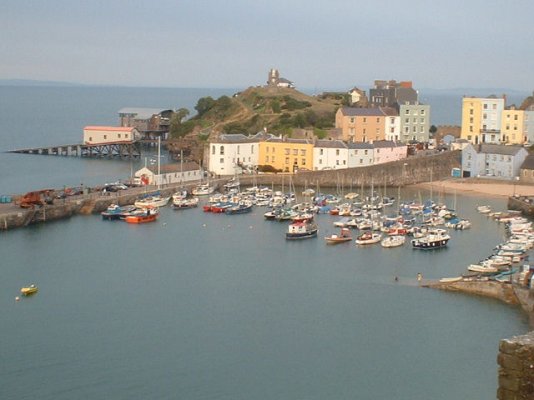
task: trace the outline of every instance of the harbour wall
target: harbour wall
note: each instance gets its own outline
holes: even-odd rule
[[[534,400],[534,330],[527,334],[500,340],[497,362],[499,366],[497,400]],[[489,297],[503,301],[508,304],[519,304],[529,317],[531,326],[534,326],[534,291],[518,285],[510,283],[486,281],[459,281],[457,282],[441,282],[431,283],[425,286],[440,289],[454,291]]]
[[[522,214],[530,217],[534,217],[534,199],[522,196],[513,196],[508,198],[508,206],[507,204],[508,209],[513,210],[521,211]]]
[[[258,184],[273,184],[277,185],[288,184],[290,178],[293,185],[301,187],[342,188],[347,192],[351,186],[355,191],[361,186],[368,187],[381,187],[385,186],[396,187],[443,179],[450,177],[452,168],[458,168],[461,163],[461,151],[450,151],[424,156],[407,158],[402,160],[371,166],[347,169],[315,171],[302,171],[295,174],[263,174],[241,177],[242,182],[255,180]]]
[[[498,400],[530,400],[534,399],[534,331],[524,335],[518,336],[508,339],[504,339],[500,341],[497,361],[499,366],[498,375],[498,387],[497,396]]]

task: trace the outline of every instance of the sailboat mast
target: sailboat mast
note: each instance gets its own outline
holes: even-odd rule
[[[161,141],[161,137],[158,136],[158,189],[160,189],[161,181]]]

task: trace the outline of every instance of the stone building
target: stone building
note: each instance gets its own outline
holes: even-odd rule
[[[384,81],[386,80],[375,80],[374,87],[369,90],[369,102],[371,106],[378,107],[393,107],[398,109],[399,105],[408,103],[411,104],[418,102],[418,93],[412,86],[412,81],[404,81],[398,82],[395,80]]]
[[[288,81],[290,80],[280,77],[279,71],[276,69],[271,69],[269,72],[268,76],[267,85],[271,87],[273,87],[294,88],[295,87],[292,81]]]
[[[522,165],[521,164],[520,170],[519,177],[522,182],[534,184],[534,154],[529,154],[525,159]]]

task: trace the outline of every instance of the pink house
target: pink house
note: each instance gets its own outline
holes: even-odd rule
[[[382,140],[384,141],[376,141],[372,142],[374,155],[373,160],[373,165],[404,159],[407,157],[407,145],[398,142],[390,141]]]

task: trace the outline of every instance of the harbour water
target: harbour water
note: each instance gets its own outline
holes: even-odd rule
[[[499,339],[526,332],[530,326],[520,309],[488,299],[420,288],[415,277],[420,272],[426,280],[462,274],[468,264],[487,256],[504,235],[504,228],[474,210],[481,202],[504,210],[505,200],[456,196],[458,214],[472,221],[472,230],[452,232],[448,248],[432,252],[414,251],[407,245],[401,248],[357,247],[354,242],[328,247],[322,237],[335,231],[332,215],[318,215],[319,238],[302,241],[285,241],[286,224],[265,221],[261,207],[249,214],[232,216],[203,213],[201,208],[180,211],[164,208],[157,223],[135,226],[119,222],[102,221],[100,216],[77,216],[71,219],[0,233],[0,305],[2,325],[0,336],[0,398],[83,399],[275,399],[494,399],[498,382],[496,358]],[[16,164],[1,181],[1,190],[8,193],[39,187],[116,179],[129,174],[129,162],[71,159],[54,157],[1,154],[2,160]],[[55,87],[57,97],[28,90],[27,101],[51,103],[53,98],[79,117],[74,129],[79,135],[84,124],[114,123],[117,110],[124,106],[167,106],[140,102],[151,98],[122,93],[116,99],[82,96],[93,118],[81,119],[84,110],[58,101],[66,94]],[[23,132],[3,114],[2,149],[64,141],[63,135],[44,138],[39,134],[75,124],[67,114],[62,121],[31,119],[34,127]],[[35,282],[40,290],[35,296],[15,301],[19,288]],[[430,192],[402,191],[402,198],[430,197]],[[103,114],[101,107],[109,107],[107,119],[95,120],[95,110]],[[164,98],[165,90],[155,91],[151,102]],[[456,199],[442,195],[442,200],[451,206]],[[184,106],[179,97],[172,101],[173,108]]]

